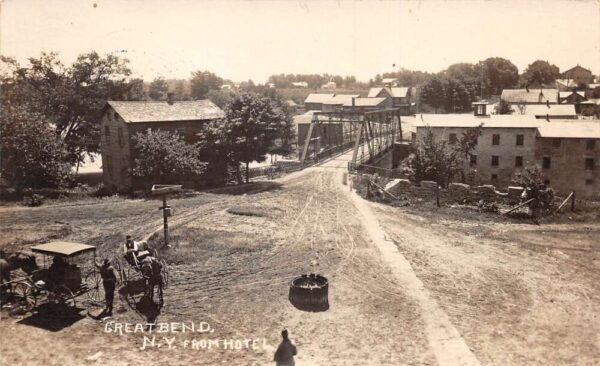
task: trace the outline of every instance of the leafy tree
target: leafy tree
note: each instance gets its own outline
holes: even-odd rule
[[[549,213],[554,207],[554,191],[544,183],[542,172],[538,165],[531,165],[526,167],[523,171],[514,175],[513,180],[515,184],[524,188],[524,195],[521,197],[524,202],[530,199],[534,199],[529,205],[529,206],[533,220],[535,221],[540,209],[544,213]]]
[[[239,182],[242,182],[240,164],[244,162],[246,169],[245,182],[249,182],[248,168],[250,162],[255,161],[261,162],[266,160],[266,155],[272,147],[275,141],[280,135],[280,129],[285,123],[285,118],[282,112],[278,110],[272,101],[268,98],[255,93],[243,93],[235,96],[225,109],[226,119],[205,125],[200,135],[201,139],[201,150],[214,149],[227,158],[228,163],[235,168]]]
[[[143,177],[156,183],[169,184],[177,183],[183,177],[191,175],[200,175],[205,169],[206,163],[201,160],[199,154],[198,145],[186,143],[182,137],[176,132],[165,131],[161,130],[149,130],[148,132],[142,133],[137,133],[134,138],[135,140],[136,157],[133,165],[133,174],[138,177]]]
[[[437,78],[432,78],[428,83],[423,86],[420,97],[421,102],[425,103],[429,105],[434,108],[436,113],[439,107],[443,106],[445,99],[444,86],[441,81]]]
[[[40,114],[30,111],[22,106],[12,106],[5,103],[0,110],[0,137],[2,141],[0,149],[2,177],[14,188],[19,196],[24,188],[33,188],[51,186],[55,187],[66,183],[70,177],[70,165],[66,163],[68,152],[64,142],[57,136],[55,132]]]
[[[143,79],[136,78],[132,79],[128,82],[129,87],[124,99],[130,101],[140,101],[147,100],[148,96],[144,89],[144,83]]]
[[[448,79],[444,81],[444,106],[447,112],[462,112],[466,111],[471,110],[471,103],[473,102],[473,98],[464,82],[454,79]]]
[[[211,72],[207,71],[197,71],[192,73],[191,84],[191,97],[194,99],[205,99],[206,95],[209,91],[214,89],[218,90],[223,84],[223,79],[215,74]]]
[[[394,78],[398,79],[398,84],[401,86],[416,86],[426,84],[433,76],[432,74],[420,71],[415,71],[402,68],[399,71],[383,73],[383,78]],[[381,85],[381,79],[380,79],[377,85]],[[373,80],[373,86],[376,80]]]
[[[187,80],[172,80],[171,84],[172,84],[171,90],[173,91],[174,95],[174,99],[180,101],[187,100],[190,98],[190,94],[188,90],[188,86],[186,84],[188,83]]]
[[[495,108],[497,114],[511,114],[513,111],[511,107],[511,104],[502,99],[501,98],[498,104]]]
[[[476,147],[478,138],[481,134],[482,124],[477,127],[468,129],[461,137],[455,146],[448,145],[446,141],[436,141],[432,130],[428,128],[422,139],[418,141],[415,152],[408,157],[405,166],[408,174],[416,181],[429,180],[437,182],[441,186],[446,187],[457,173],[461,173],[463,182],[465,178],[464,169],[467,165],[468,159]]]
[[[169,89],[167,81],[162,77],[157,77],[150,83],[149,88],[149,97],[153,100],[157,101],[161,100],[165,100]]]
[[[475,67],[476,74],[480,75],[483,81],[482,85],[483,97],[489,97],[493,95],[500,95],[503,89],[514,88],[518,85],[519,77],[518,68],[513,63],[506,59],[498,57],[491,57],[478,63]]]
[[[226,90],[210,90],[206,95],[206,97],[216,105],[221,108],[225,108],[227,104],[231,101],[232,97],[232,93],[230,91]]]
[[[47,123],[51,123],[55,132],[65,143],[69,152],[68,159],[72,164],[83,161],[84,154],[98,152],[100,139],[99,123],[102,110],[107,100],[125,100],[131,86],[127,80],[131,72],[127,66],[128,61],[113,55],[101,56],[94,52],[79,56],[71,66],[67,67],[61,63],[56,53],[44,53],[38,58],[29,58],[29,66],[23,67],[4,58],[3,63],[9,62],[12,72],[2,80],[2,92],[0,98],[4,103],[22,106],[44,117]]]
[[[521,83],[523,86],[534,87],[541,87],[553,84],[560,75],[559,68],[555,65],[549,63],[549,62],[541,60],[536,60],[531,64],[527,67],[521,76]]]

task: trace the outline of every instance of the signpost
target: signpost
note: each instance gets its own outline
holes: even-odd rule
[[[182,185],[153,185],[150,193],[154,196],[162,196],[163,204],[159,209],[163,211],[164,233],[164,241],[166,246],[170,245],[169,244],[169,238],[168,217],[172,215],[172,210],[167,204],[167,195],[171,193],[177,193],[182,191]]]

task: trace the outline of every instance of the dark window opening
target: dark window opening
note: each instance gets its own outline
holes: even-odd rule
[[[498,134],[493,134],[492,139],[492,145],[499,145],[500,143],[500,135]]]
[[[543,169],[549,169],[551,166],[551,158],[549,157],[543,157],[542,166]]]
[[[524,136],[525,135],[520,134],[516,135],[516,144],[517,146],[521,146],[524,145]]]
[[[585,184],[588,185],[592,185],[593,183],[593,179],[586,179]]]
[[[471,154],[470,157],[470,166],[476,166],[477,162],[477,155],[475,155]]]
[[[561,145],[561,141],[563,141],[559,138],[554,138],[552,141],[553,148],[554,147],[560,147]]]
[[[449,136],[449,144],[451,144],[451,145],[456,143],[457,141],[457,135],[454,133],[450,133]]]
[[[521,156],[516,156],[515,159],[515,166],[518,167],[522,167],[523,165],[523,157]]]
[[[593,170],[594,168],[594,159],[592,158],[586,158],[585,161],[585,169],[588,170]]]
[[[492,174],[491,177],[491,181],[493,182],[497,182],[498,180],[498,175],[496,174]]]
[[[105,126],[105,141],[108,146],[110,143],[110,128],[109,126]]]
[[[548,179],[544,180],[544,185],[549,186],[550,184],[550,180],[546,180]]]
[[[499,156],[492,156],[492,160],[491,165],[494,166],[498,166],[499,164]]]

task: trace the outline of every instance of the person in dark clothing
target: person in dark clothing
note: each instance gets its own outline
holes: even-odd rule
[[[288,332],[286,328],[281,332],[282,338],[283,338],[276,351],[274,357],[274,361],[276,362],[276,366],[295,366],[294,356],[297,355],[297,351],[296,346],[292,344],[288,337]]]
[[[117,276],[116,271],[108,259],[105,259],[101,266],[96,263],[95,264],[97,268],[99,268],[102,280],[105,293],[105,297],[106,307],[102,313],[104,315],[108,316],[112,316],[114,297],[114,293],[116,288],[117,280]]]

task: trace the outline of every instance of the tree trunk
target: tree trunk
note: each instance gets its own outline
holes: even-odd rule
[[[236,174],[238,182],[238,184],[242,184],[243,182],[240,169],[240,163],[236,164]]]
[[[249,162],[246,162],[246,174],[245,179],[246,177],[246,183],[249,183]]]

